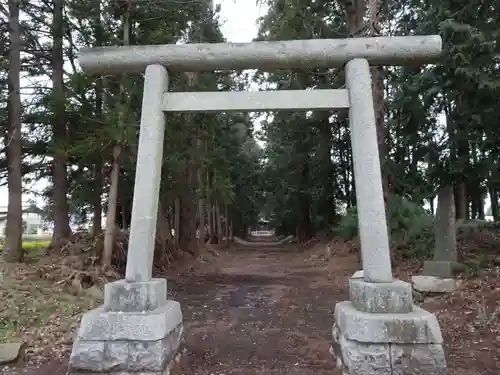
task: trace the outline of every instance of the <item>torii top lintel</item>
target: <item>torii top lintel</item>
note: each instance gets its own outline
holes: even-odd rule
[[[220,70],[260,69],[265,71],[294,68],[340,68],[348,61],[355,58],[366,58],[371,65],[410,65],[436,62],[442,54],[442,41],[439,35],[422,36],[375,37],[361,38],[292,40],[288,41],[264,41],[244,43],[180,44],[100,47],[80,50],[79,62],[84,72],[97,74],[112,73],[126,73],[143,72],[148,65],[159,64],[172,71],[184,71],[188,72]]]

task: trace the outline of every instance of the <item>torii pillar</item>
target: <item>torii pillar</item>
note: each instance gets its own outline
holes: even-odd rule
[[[70,362],[70,374],[143,375],[167,375],[178,354],[183,331],[182,312],[178,302],[167,300],[167,284],[165,279],[153,279],[151,273],[153,260],[165,123],[164,113],[177,111],[190,112],[330,109],[349,108],[362,260],[364,276],[349,280],[350,301],[336,303],[332,348],[344,375],[443,375],[446,368],[440,327],[435,316],[413,304],[411,284],[393,279],[392,275],[379,160],[369,65],[421,64],[434,61],[441,56],[442,44],[440,36],[412,36],[408,37],[390,37],[304,40],[265,42],[108,47],[82,50],[79,61],[84,73],[145,73],[145,78],[126,278],[106,285],[104,305],[85,314],[74,342]],[[208,92],[168,93],[168,70],[193,72],[208,70],[233,69],[340,68],[346,65],[347,90],[305,90],[262,92]]]

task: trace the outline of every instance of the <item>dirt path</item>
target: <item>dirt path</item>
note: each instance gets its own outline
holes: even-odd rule
[[[233,250],[220,256],[215,267],[202,274],[194,274],[190,280],[180,280],[170,283],[170,288],[183,306],[187,335],[187,351],[183,361],[183,369],[185,374],[310,374],[334,374],[335,364],[329,350],[331,334],[333,308],[336,301],[346,298],[345,279],[353,270],[340,261],[334,271],[336,278],[329,281],[317,267],[322,263],[304,264],[303,258],[290,248],[279,251],[259,248],[252,252]]]
[[[322,375],[340,375],[329,352],[333,319],[333,309],[336,302],[347,299],[347,279],[356,269],[356,256],[352,254],[334,254],[329,263],[323,260],[319,251],[297,252],[293,246],[278,248],[259,247],[251,248],[241,246],[220,252],[218,256],[199,262],[189,271],[177,276],[168,275],[169,297],[181,302],[186,330],[186,348],[181,361],[182,375],[238,375],[242,374],[263,375],[279,374]],[[422,306],[438,314],[445,338],[445,349],[448,353],[449,374],[460,375],[498,375],[500,371],[500,359],[493,344],[482,342],[478,334],[487,330],[471,332],[463,330],[457,336],[457,319],[465,307],[450,298],[429,299]],[[3,372],[12,375],[66,375],[67,357],[62,360],[49,360],[36,367],[21,365]]]

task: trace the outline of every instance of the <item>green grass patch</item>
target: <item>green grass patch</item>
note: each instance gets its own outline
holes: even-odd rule
[[[23,236],[23,240],[22,245],[24,252],[24,256],[26,260],[31,261],[37,260],[42,258],[44,254],[44,250],[50,245],[51,241],[51,236]],[[4,245],[4,240],[3,237],[0,241],[0,252]]]
[[[73,329],[77,325],[80,315],[94,307],[98,302],[96,298],[78,289],[74,289],[66,283],[59,285],[53,280],[59,281],[58,277],[46,278],[46,272],[40,266],[39,260],[51,263],[52,259],[46,259],[45,250],[50,244],[52,236],[23,236],[23,245],[25,259],[25,263],[16,266],[8,272],[0,288],[0,300],[2,304],[0,311],[0,342],[17,341],[21,340],[28,343],[32,347],[40,347],[58,342],[71,342]],[[0,246],[3,247],[3,239],[0,239]],[[53,272],[61,272],[56,268]]]
[[[27,260],[32,261],[40,259],[45,255],[45,249],[50,245],[50,241],[23,241],[24,257]]]
[[[32,249],[39,248],[46,248],[50,245],[50,241],[32,241],[26,242],[28,241],[23,241],[22,245],[23,249],[24,249],[28,251]]]

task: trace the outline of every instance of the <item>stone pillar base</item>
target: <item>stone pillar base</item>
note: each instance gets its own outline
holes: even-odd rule
[[[412,304],[411,284],[396,280],[391,283],[376,284],[368,283],[361,279],[350,279],[350,293],[352,301],[338,302],[335,307],[335,320],[332,331],[333,340],[332,351],[337,359],[337,367],[346,375],[445,375],[447,366],[443,346],[441,331],[435,315]]]
[[[453,278],[455,269],[457,265],[457,262],[449,261],[441,261],[431,260],[429,261],[424,261],[423,270],[423,274],[428,276],[432,276],[444,278]]]
[[[457,287],[457,281],[452,278],[444,278],[432,276],[420,275],[416,275],[411,278],[415,290],[420,292],[429,293],[450,293],[454,291]]]
[[[104,305],[84,314],[75,338],[70,358],[69,375],[82,375],[92,374],[119,375],[137,374],[146,375],[168,375],[178,355],[183,333],[182,313],[179,302],[166,300],[166,280],[154,279],[147,282],[137,282],[131,283],[121,280],[106,285]]]

